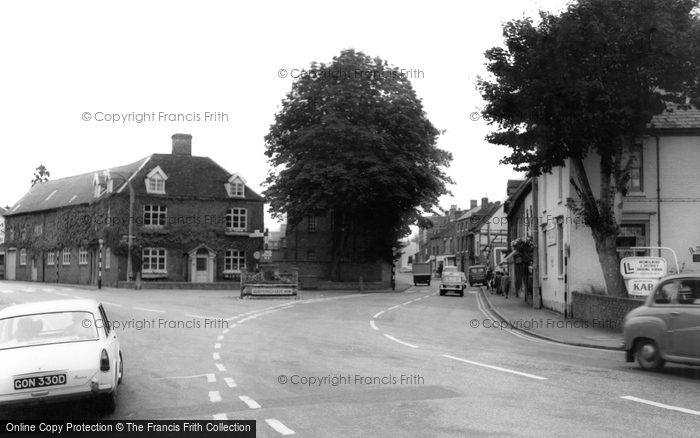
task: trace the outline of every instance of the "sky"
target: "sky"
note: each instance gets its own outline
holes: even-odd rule
[[[344,49],[354,49],[410,72],[409,77],[431,123],[446,133],[439,138],[437,146],[454,154],[452,165],[445,171],[457,183],[448,187],[453,195],[441,197],[440,208],[468,207],[470,199],[504,200],[507,180],[524,177],[498,161],[510,150],[487,143],[484,138],[493,128],[480,119],[472,120],[484,104],[474,85],[478,75],[486,76],[484,51],[503,44],[501,23],[527,16],[535,18],[539,9],[557,12],[566,6],[565,0],[466,2],[437,0],[430,2],[388,1],[320,2],[142,1],[99,2],[89,1],[4,1],[0,3],[0,57],[3,71],[0,83],[0,117],[3,135],[0,145],[0,206],[12,206],[30,189],[35,169],[42,164],[49,170],[51,180],[128,164],[153,153],[171,153],[173,133],[192,134],[192,155],[210,157],[231,173],[240,172],[253,190],[261,194],[268,169],[264,138],[295,78],[314,61],[328,63]],[[265,226],[271,230],[279,229],[279,223],[267,214]]]

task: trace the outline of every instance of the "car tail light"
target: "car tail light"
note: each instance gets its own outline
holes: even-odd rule
[[[107,352],[104,348],[101,353],[100,364],[100,369],[103,373],[110,370],[109,357]]]

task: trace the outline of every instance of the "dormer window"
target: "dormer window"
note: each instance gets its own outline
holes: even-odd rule
[[[245,185],[246,181],[240,174],[236,173],[230,177],[227,183],[224,183],[229,197],[245,198]]]
[[[239,182],[234,182],[229,185],[229,196],[232,197],[244,197],[244,184],[243,184]]]
[[[165,182],[168,178],[166,174],[162,170],[158,165],[147,176],[145,180],[147,191],[149,193],[165,194]]]

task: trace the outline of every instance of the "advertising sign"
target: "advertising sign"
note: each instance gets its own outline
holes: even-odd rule
[[[658,257],[624,257],[620,263],[620,270],[624,279],[651,278],[659,278],[664,277],[667,273],[666,259]]]
[[[627,280],[627,284],[628,294],[636,296],[648,296],[656,285],[660,282],[660,279],[648,279],[633,279]]]

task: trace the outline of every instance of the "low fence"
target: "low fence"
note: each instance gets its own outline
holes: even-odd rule
[[[613,297],[602,295],[587,294],[573,291],[572,294],[572,316],[577,319],[587,321],[590,327],[596,327],[618,332],[622,332],[622,323],[625,315],[634,309],[644,304],[644,301],[636,299]]]

